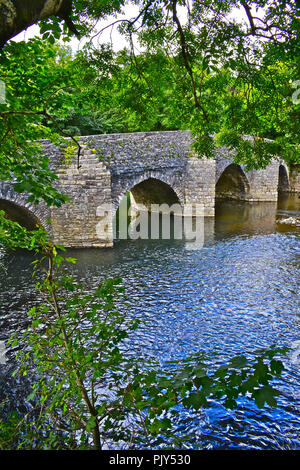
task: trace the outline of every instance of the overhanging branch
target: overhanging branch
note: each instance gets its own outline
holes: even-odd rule
[[[50,17],[55,16],[65,21],[70,31],[77,35],[80,35],[71,19],[72,7],[72,0],[37,0],[33,1],[27,0],[7,0],[5,1],[1,1],[0,30],[0,49],[12,38],[21,32],[39,21]]]

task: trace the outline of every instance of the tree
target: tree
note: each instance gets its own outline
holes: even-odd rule
[[[123,34],[127,37],[131,46],[131,75],[135,74],[135,88],[140,91],[140,103],[136,110],[136,118],[130,122],[129,130],[138,128],[139,113],[144,113],[146,98],[150,105],[157,99],[158,91],[149,77],[147,61],[134,55],[134,36],[149,53],[162,53],[176,62],[176,71],[168,75],[175,84],[178,107],[184,109],[184,127],[189,126],[195,137],[195,149],[199,156],[215,156],[215,148],[212,136],[217,135],[217,143],[226,144],[236,150],[236,162],[244,163],[249,169],[264,167],[277,155],[283,156],[287,161],[295,162],[299,161],[299,135],[296,118],[299,112],[299,105],[291,100],[294,92],[293,87],[299,77],[299,4],[295,1],[280,1],[272,2],[265,0],[247,2],[235,0],[208,2],[204,0],[190,3],[182,0],[146,0],[132,3],[139,6],[139,11],[134,18],[116,19],[111,26],[118,25]],[[38,20],[43,38],[52,42],[61,37],[68,38],[74,28],[69,29],[63,19],[68,17],[76,29],[82,35],[92,31],[91,23],[114,13],[121,12],[124,2],[119,0],[109,2],[101,0],[84,1],[36,2],[34,8],[27,2],[7,2],[14,5],[14,19],[27,18],[27,23]],[[77,132],[76,120],[81,119],[73,112],[67,130]],[[287,82],[283,87],[273,75],[276,68]],[[262,113],[261,104],[271,118],[272,129],[266,118],[261,118]],[[8,6],[4,6],[3,23],[9,23]],[[270,96],[275,105],[268,110],[265,106]],[[7,40],[12,36],[3,25],[2,31]],[[277,110],[286,106],[287,119]],[[244,134],[252,135],[254,139],[250,141],[243,138]],[[129,81],[127,88],[129,95],[134,91]],[[0,116],[5,125],[6,114],[3,110]],[[269,134],[275,142],[263,140]],[[23,117],[29,117],[27,110],[23,109]],[[153,124],[154,129],[160,128],[159,123]],[[10,108],[9,115],[15,110]],[[18,109],[18,118],[22,112]]]
[[[143,45],[152,50],[163,48],[168,55],[177,56],[181,62],[181,67],[185,74],[184,91],[181,95],[191,117],[189,126],[196,138],[195,145],[196,153],[201,156],[215,156],[215,148],[212,136],[218,134],[217,142],[228,146],[236,151],[235,162],[246,164],[247,169],[264,167],[277,155],[281,155],[289,161],[299,161],[299,132],[292,131],[295,114],[298,108],[292,101],[293,90],[292,86],[299,73],[299,12],[296,2],[238,2],[234,1],[218,2],[193,2],[186,21],[182,21],[178,12],[182,2],[173,1],[167,3],[164,9],[158,10],[149,8],[144,15],[143,27],[135,28]],[[269,109],[268,116],[273,112],[271,121],[277,132],[273,133],[274,142],[265,141],[267,130],[265,112],[266,108],[265,104],[271,95],[274,106]],[[281,89],[277,80],[272,80],[276,67],[280,74],[285,67],[286,77],[285,89]],[[236,20],[232,13],[237,6],[244,12],[249,25]],[[282,126],[282,114],[277,111],[279,107],[287,116],[291,116],[290,120],[285,118]],[[243,139],[244,133],[255,137],[252,141]],[[134,28],[127,28],[129,37],[133,36]],[[253,10],[264,9],[256,14]],[[262,96],[262,100],[257,100],[258,96]]]
[[[296,63],[291,60],[283,62],[274,56],[271,48],[260,67],[250,64],[246,66],[231,57],[221,66],[211,65],[203,70],[202,57],[194,58],[194,76],[202,82],[202,102],[209,116],[210,125],[215,135],[215,141],[236,149],[235,162],[244,164],[250,168],[260,168],[268,164],[273,155],[280,155],[288,162],[297,161],[298,156],[299,110],[292,100],[293,90],[292,86],[297,76]],[[131,55],[126,51],[115,53],[104,49],[81,52],[74,59],[74,67],[78,72],[78,88],[83,110],[85,103],[89,103],[89,113],[97,110],[104,115],[110,110],[119,115],[123,130],[127,132],[176,129],[191,129],[199,133],[199,127],[204,125],[192,100],[192,91],[179,55],[171,56],[170,51],[158,50],[144,52],[137,55],[133,61]],[[196,152],[200,156],[214,155],[215,148],[210,138],[205,142],[205,135],[198,135],[196,142]],[[253,143],[242,138],[243,134],[256,137]],[[252,154],[255,145],[255,155]]]
[[[91,17],[97,19],[120,10],[121,5],[123,5],[124,1],[116,0],[112,1],[94,0],[90,1],[84,0],[37,0],[33,1],[15,0],[1,1],[0,49],[12,38],[23,30],[40,21],[42,26],[41,31],[51,30],[54,37],[59,37],[62,31],[67,35],[74,34],[79,36],[88,30],[81,22]]]
[[[72,0],[45,0],[31,1],[13,0],[11,1],[1,2],[1,18],[0,41],[0,47],[2,48],[6,43],[10,39],[26,28],[36,23],[37,21],[54,16],[60,20],[64,20],[69,29],[74,33],[78,34],[76,29],[71,20],[70,15],[72,12]]]
[[[6,86],[6,102],[0,105],[0,130],[1,134],[0,153],[1,157],[0,176],[2,181],[9,181],[15,178],[14,189],[19,192],[26,191],[29,195],[29,200],[36,204],[41,197],[50,205],[60,205],[67,199],[57,191],[53,185],[57,178],[54,172],[50,169],[48,159],[43,154],[41,145],[38,141],[44,138],[50,138],[58,144],[62,143],[62,132],[58,131],[55,117],[58,107],[60,115],[64,115],[64,109],[67,105],[68,94],[63,92],[68,82],[68,76],[63,70],[56,66],[56,50],[50,45],[41,41],[32,40],[27,44],[22,42],[7,46],[6,50],[2,53],[0,71],[1,76]],[[50,120],[55,129],[51,131],[47,125]]]

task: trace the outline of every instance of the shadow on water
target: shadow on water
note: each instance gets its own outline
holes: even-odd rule
[[[216,238],[219,239],[229,236],[235,236],[245,234],[249,236],[258,233],[273,233],[276,229],[276,219],[277,203],[270,202],[260,203],[238,202],[240,201],[221,201],[216,204],[215,231]]]
[[[279,195],[278,202],[266,202],[262,203],[258,202],[222,201],[217,202],[216,206],[215,227],[215,235],[216,239],[220,239],[225,236],[234,236],[242,234],[248,235],[259,234],[269,234],[277,231],[282,232],[297,232],[300,228],[295,224],[293,226],[293,222],[300,218],[300,199],[298,194],[290,194],[284,193]],[[289,223],[284,224],[280,221],[291,218]]]

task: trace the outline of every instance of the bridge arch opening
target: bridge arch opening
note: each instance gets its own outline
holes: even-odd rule
[[[223,172],[219,178],[216,185],[216,199],[221,200],[245,200],[246,197],[249,191],[249,183],[247,178],[245,174],[239,165],[235,164],[230,164]]]
[[[174,228],[173,223],[176,216],[182,217],[183,210],[179,197],[170,185],[156,178],[150,177],[135,184],[122,198],[120,202],[113,221],[114,230],[114,239],[121,238],[127,238],[127,233],[130,238],[158,239],[165,235],[161,233],[162,229],[162,220],[166,223],[169,238],[174,236]],[[153,223],[157,224],[153,232]]]
[[[180,204],[179,198],[176,193],[171,187],[170,185],[158,179],[154,178],[149,178],[132,187],[129,193],[130,195],[130,202],[133,207],[142,205],[150,212],[154,205],[163,206],[161,205],[166,204],[170,207],[175,204]]]
[[[289,182],[288,174],[287,170],[285,166],[281,164],[279,167],[278,182],[278,191],[279,193],[288,192],[290,187]]]
[[[27,208],[16,203],[5,199],[0,199],[0,210],[5,212],[7,218],[15,222],[17,222],[22,226],[29,230],[35,230],[37,226],[41,224],[40,220],[33,214],[34,213]]]

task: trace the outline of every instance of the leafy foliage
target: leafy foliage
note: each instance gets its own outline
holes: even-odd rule
[[[232,0],[210,2],[202,1],[192,2],[190,10],[184,2],[173,0],[132,2],[139,10],[135,17],[129,19],[124,16],[112,22],[129,41],[130,49],[115,53],[110,46],[104,44],[95,49],[93,40],[73,57],[70,49],[55,45],[55,39],[68,39],[72,33],[62,16],[44,18],[40,24],[43,38],[18,43],[10,42],[0,53],[0,77],[6,85],[6,103],[0,104],[0,176],[3,181],[16,180],[15,190],[29,193],[30,200],[36,204],[41,197],[50,205],[61,205],[66,199],[55,190],[55,174],[49,168],[49,162],[43,154],[39,140],[47,138],[59,144],[63,137],[71,136],[76,144],[76,135],[103,133],[177,129],[190,129],[195,137],[195,152],[200,156],[214,157],[215,153],[212,136],[219,145],[227,145],[235,151],[235,163],[245,164],[248,169],[265,167],[278,154],[290,163],[299,163],[299,103],[293,99],[299,74],[299,13],[295,2],[248,2]],[[124,1],[94,0],[90,2],[75,0],[69,3],[71,20],[81,34],[94,34],[90,23],[113,13],[121,13]],[[137,56],[133,46],[135,40],[143,50]]]
[[[55,125],[55,111],[63,112],[67,105],[67,97],[61,88],[61,78],[67,83],[67,76],[63,68],[56,67],[57,49],[39,40],[32,40],[27,43],[11,43],[2,53],[0,59],[0,75],[5,84],[6,90],[6,102],[0,105],[0,177],[2,181],[15,180],[14,189],[18,192],[28,192],[30,202],[38,203],[38,199],[43,199],[50,205],[61,205],[67,199],[56,190],[54,184],[57,176],[50,168],[50,161],[43,153],[41,139],[49,139],[58,144],[62,142],[62,137],[60,133],[51,131],[46,122],[50,121]]]

